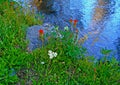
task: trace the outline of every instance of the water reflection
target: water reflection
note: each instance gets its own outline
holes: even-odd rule
[[[90,53],[91,53],[97,56],[100,56],[100,52],[99,54],[100,48],[105,47],[109,49],[113,49],[115,54],[116,54],[115,58],[116,57],[119,58],[120,56],[120,55],[116,55],[118,54],[117,53],[119,54],[120,49],[120,41],[118,37],[120,37],[119,32],[120,34],[120,16],[119,18],[120,12],[120,0],[97,0],[94,8],[92,11],[94,11],[93,14],[92,18],[91,19],[89,29],[95,29],[95,31],[98,31],[99,36],[99,40],[94,44],[95,45],[90,47],[88,43],[85,44],[87,48],[88,46]],[[114,43],[117,38],[118,40],[116,44]],[[86,2],[89,4],[92,4],[88,2]],[[91,39],[91,41],[93,40],[95,39]],[[90,43],[90,39],[88,42]]]

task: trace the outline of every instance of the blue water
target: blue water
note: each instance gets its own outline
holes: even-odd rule
[[[81,22],[82,22],[84,29],[88,29],[89,25],[91,21],[94,9],[96,3],[95,3],[96,2],[96,0],[89,0],[88,2],[87,0],[81,0],[81,4],[80,5],[77,5],[81,14],[82,14],[82,19],[81,19]],[[80,3],[79,1],[78,3]],[[71,2],[72,3],[72,1]],[[80,0],[79,0],[80,1]]]
[[[100,50],[101,48],[105,48],[113,50],[113,53],[110,55],[116,55],[114,56],[118,59],[120,59],[120,0],[102,0],[107,2],[106,4],[104,5],[100,5],[98,4],[98,0],[54,0],[54,4],[53,9],[57,10],[55,14],[51,14],[47,15],[45,13],[45,21],[43,22],[49,22],[55,25],[57,25],[61,28],[62,28],[67,25],[70,26],[69,20],[70,18],[75,19],[76,19],[80,22],[77,25],[77,29],[78,27],[82,34],[87,34],[87,32],[89,29],[91,33],[92,31],[91,35],[88,36],[88,40],[85,42],[84,46],[88,48],[88,53],[89,51],[90,55],[94,55],[96,58],[100,58],[102,55],[100,54]],[[97,16],[102,14],[103,13],[104,16],[99,20],[94,20],[94,18],[96,11],[97,8],[103,9],[105,12],[106,13],[101,12],[98,13]],[[17,1],[21,1],[25,2],[27,0],[19,0]],[[95,42],[92,42],[97,38],[99,39]],[[82,32],[81,30],[82,28]]]
[[[96,11],[94,11],[97,5],[98,9],[99,8],[102,8],[106,10],[106,8],[108,13],[106,13],[106,14],[100,22],[101,23],[95,24],[95,26],[98,30],[99,28],[99,32],[102,28],[102,30],[98,37],[100,39],[95,43],[93,44],[95,45],[90,46],[91,41],[90,43],[90,41],[86,42],[85,46],[89,49],[89,52],[96,56],[98,58],[101,56],[103,56],[99,54],[100,48],[105,48],[114,50],[113,51],[113,56],[114,54],[116,58],[119,59],[120,59],[120,54],[117,53],[120,53],[120,46],[118,46],[118,44],[120,45],[119,42],[120,44],[120,40],[117,39],[120,37],[120,0],[111,0],[109,4],[108,2],[105,6],[100,6],[96,4],[98,3],[94,1],[97,1],[95,0],[91,0],[91,2],[86,1],[85,3],[90,5],[88,7],[90,7],[88,10],[87,5],[85,5],[85,8],[83,10],[85,9],[85,11],[82,11],[84,15],[83,18],[84,27],[88,29],[92,29],[92,26],[88,25],[91,24],[92,18],[93,16],[94,18],[94,12]],[[115,43],[117,40],[117,44]],[[119,50],[117,49],[115,48],[119,48]],[[92,24],[94,24],[93,22]],[[91,40],[93,40],[92,38]]]

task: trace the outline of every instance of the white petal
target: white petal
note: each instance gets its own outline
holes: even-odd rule
[[[54,55],[51,53],[48,54],[50,57]]]
[[[54,56],[50,56],[50,59],[54,58],[52,57]]]
[[[51,49],[50,51],[49,49],[48,53],[52,53]]]
[[[41,62],[41,64],[45,64],[45,62]]]
[[[54,57],[58,56],[57,55],[56,51],[54,54]]]

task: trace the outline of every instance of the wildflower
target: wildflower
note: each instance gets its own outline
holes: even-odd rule
[[[54,58],[53,54],[51,53],[48,54],[50,59]]]
[[[42,47],[44,44],[44,30],[40,29],[39,32],[39,37],[42,42]]]
[[[62,64],[65,64],[65,62],[62,62]]]
[[[58,56],[57,55],[57,53],[55,52],[53,52],[54,57]]]
[[[49,54],[51,60],[52,58],[53,60],[53,58],[52,54],[51,57]]]
[[[71,19],[68,21],[71,23],[74,21]]]
[[[41,62],[42,65],[46,63],[45,62]]]
[[[51,59],[57,56],[57,53],[56,52],[52,52],[50,49],[48,52],[48,54],[50,58]]]
[[[73,24],[76,28],[76,25],[78,21],[79,20],[73,20]]]
[[[72,21],[75,23],[76,23],[79,21],[77,20]]]
[[[40,29],[39,32],[40,35],[43,35],[44,34],[44,30]]]
[[[51,60],[54,56],[53,55],[53,52],[50,50],[49,49],[48,54]]]
[[[65,32],[66,31],[70,30],[69,29],[68,26],[64,27]]]
[[[51,49],[50,51],[49,49],[48,53],[52,53]]]

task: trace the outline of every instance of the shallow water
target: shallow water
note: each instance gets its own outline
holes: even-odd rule
[[[120,57],[120,45],[119,47],[120,40],[118,40],[120,36],[120,0],[88,0],[90,1],[84,0],[66,0],[62,1],[60,0],[58,4],[56,0],[56,6],[57,12],[56,14],[46,15],[45,23],[46,22],[50,22],[54,24],[59,25],[61,28],[67,25],[69,26],[69,22],[68,22],[70,18],[74,19],[78,19],[79,21],[78,25],[77,26],[81,32],[81,33],[86,34],[88,30],[93,33],[87,37],[89,37],[89,39],[85,42],[84,46],[88,48],[88,50],[91,55],[95,55],[95,57],[99,59],[102,56],[100,52],[101,48],[104,48],[113,50],[113,53],[110,55],[115,55],[115,56],[118,60]],[[97,38],[99,39],[97,40],[95,41],[97,42],[92,42]],[[82,28],[82,32],[81,30]]]
[[[91,13],[91,11],[90,9],[90,11],[86,9],[89,12],[83,12],[87,15],[91,16],[88,21],[87,20],[88,16],[84,17],[83,18],[84,27],[87,27],[87,29],[96,29],[101,32],[98,37],[99,37],[99,40],[91,46],[88,43],[91,41],[86,42],[85,46],[88,47],[90,53],[94,54],[98,58],[100,57],[100,53],[97,51],[100,51],[101,46],[102,48],[113,49],[115,56],[118,59],[120,59],[120,39],[119,41],[120,33],[120,0],[109,0],[106,4],[102,5],[101,4],[99,5],[95,2],[91,3],[87,2],[85,3],[90,4],[96,3],[95,4],[90,6],[91,7],[93,12],[92,13]],[[95,14],[100,14],[98,15],[100,16],[97,15],[96,16],[96,17],[95,16]],[[96,18],[94,21],[93,22],[94,17]],[[98,13],[96,13],[96,8],[97,10]],[[100,15],[101,15],[103,16],[101,17]],[[87,22],[85,22],[86,19]],[[87,24],[90,23],[90,25]],[[93,1],[95,0],[91,0]],[[100,0],[102,1],[104,0]],[[91,22],[92,20],[92,24]],[[95,7],[92,7],[93,6]],[[90,13],[90,14],[87,13]]]
[[[87,34],[88,31],[92,33],[88,36],[88,40],[85,42],[84,46],[88,48],[88,53],[89,51],[90,55],[95,55],[95,57],[99,59],[102,55],[100,53],[100,49],[103,48],[112,49],[113,51],[114,52],[110,55],[114,54],[117,59],[120,59],[120,0],[54,0],[54,2],[53,9],[57,12],[53,13],[47,14],[42,13],[45,15],[45,19],[44,22],[49,22],[55,25],[57,25],[61,28],[62,28],[67,25],[68,26],[70,26],[69,19],[76,19],[79,21],[77,25],[77,27],[82,34]]]

